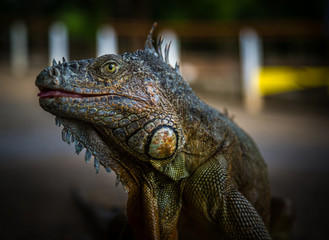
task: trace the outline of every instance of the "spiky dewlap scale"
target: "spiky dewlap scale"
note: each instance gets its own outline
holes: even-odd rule
[[[73,133],[68,129],[65,127],[63,127],[62,132],[62,140],[70,145],[70,144],[74,144],[75,148],[75,153],[79,155],[82,151],[84,149],[86,149],[84,158],[86,163],[89,163],[91,158],[94,157],[94,167],[96,171],[96,173],[98,173],[100,169],[100,161],[97,156],[93,156],[95,155],[97,155],[90,150],[91,149],[85,148],[85,147],[83,143],[78,139],[81,138],[74,133]],[[62,124],[60,120],[56,117],[55,120],[57,126],[61,128]],[[105,167],[106,172],[111,173],[111,169],[108,167],[103,165],[104,169]]]
[[[85,141],[79,136],[71,131],[63,124],[62,123],[60,119],[56,117],[55,122],[58,127],[64,126],[62,130],[62,140],[70,145],[74,143],[75,149],[75,153],[79,155],[85,148],[85,154],[84,159],[87,164],[89,163],[92,158],[94,158],[94,167],[96,171],[98,174],[100,170],[100,166],[103,166],[107,173],[111,173],[112,172],[111,168],[105,165],[106,164],[101,164],[101,160],[97,157],[97,153],[94,151],[90,149],[81,142]],[[123,188],[127,193],[127,189],[124,182],[121,181],[121,177],[117,173],[116,178],[115,186],[117,186],[121,183],[123,187]]]

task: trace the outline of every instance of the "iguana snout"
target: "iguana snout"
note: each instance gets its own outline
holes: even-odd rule
[[[62,64],[59,60],[58,64],[54,59],[52,65],[52,66],[47,67],[37,76],[36,80],[36,84],[39,88],[41,92],[40,91],[39,97],[47,97],[56,96],[56,94],[50,91],[57,91],[57,96],[61,93],[66,94],[72,93],[73,94],[86,94],[90,93],[91,89],[81,89],[76,86],[69,84],[72,80],[78,80],[82,81],[86,78],[80,74],[80,69],[86,69],[89,63],[93,61],[93,59],[89,59],[77,61],[73,61],[67,62],[64,57]]]

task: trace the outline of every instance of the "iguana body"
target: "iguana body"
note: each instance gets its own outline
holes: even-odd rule
[[[181,230],[176,226],[195,226],[215,232],[219,239],[270,239],[267,229],[270,215],[270,193],[266,167],[253,141],[234,123],[228,117],[207,105],[198,98],[179,73],[178,65],[174,69],[167,62],[169,47],[165,51],[165,61],[161,50],[162,40],[159,40],[157,50],[153,46],[150,32],[144,50],[118,55],[105,55],[98,58],[60,63],[44,69],[37,77],[36,84],[39,88],[40,105],[47,111],[55,115],[58,122],[64,125],[63,140],[67,142],[75,142],[77,154],[86,147],[86,162],[94,155],[94,163],[97,173],[100,165],[115,172],[128,192],[127,217],[136,239],[178,239]]]

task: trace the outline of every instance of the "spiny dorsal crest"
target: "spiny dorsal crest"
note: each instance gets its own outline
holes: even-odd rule
[[[164,52],[164,56],[163,53],[162,48],[164,40],[163,36],[160,36],[157,42],[156,47],[157,48],[154,47],[153,42],[152,36],[155,28],[157,25],[156,21],[155,23],[154,22],[147,37],[147,39],[144,46],[144,50],[152,52],[154,55],[159,56],[162,61],[169,65],[169,57],[170,47],[172,42],[170,41],[169,43],[165,44]],[[175,67],[174,67],[177,73],[180,74],[179,64],[176,61]]]
[[[147,37],[144,47],[145,51],[150,51],[156,53],[156,51],[153,45],[153,41],[152,37],[153,33],[154,30],[157,25],[157,22],[154,22],[152,26]]]

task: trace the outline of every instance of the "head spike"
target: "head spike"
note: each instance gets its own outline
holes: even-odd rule
[[[67,62],[66,61],[65,57],[62,58],[63,63]]]
[[[58,65],[55,59],[53,58],[52,62],[52,66],[57,66]]]
[[[169,63],[169,56],[170,48],[172,41],[170,41],[167,45],[166,43],[165,50],[165,61],[168,65]]]
[[[176,72],[179,74],[180,74],[180,66],[178,62],[176,62],[175,67]]]
[[[164,37],[163,36],[159,36],[161,37],[158,39],[157,45],[157,49],[156,49],[158,54],[162,60],[164,60],[162,50],[162,45],[164,41]]]
[[[145,43],[144,48],[145,50],[154,51],[156,54],[156,51],[153,45],[153,41],[152,38],[153,32],[155,28],[157,25],[156,21],[155,24],[154,22],[147,37],[147,39]]]

